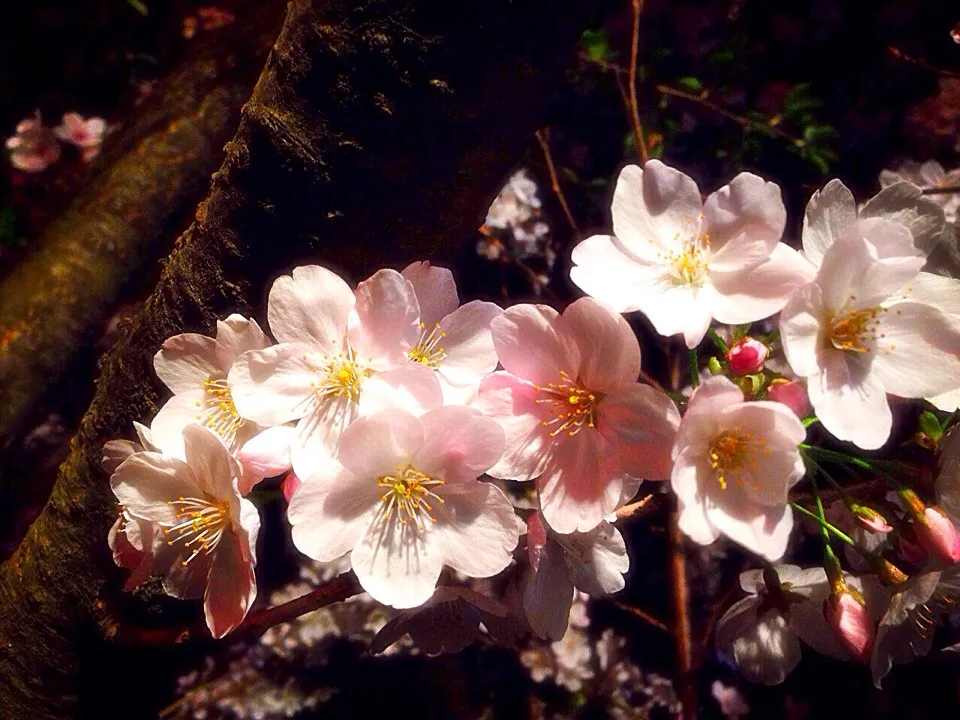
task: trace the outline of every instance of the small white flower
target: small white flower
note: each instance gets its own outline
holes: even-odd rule
[[[195,423],[184,428],[184,460],[149,451],[135,453],[122,463],[111,476],[111,487],[119,502],[133,515],[154,524],[157,539],[153,547],[153,572],[164,575],[164,588],[167,593],[182,599],[203,597],[206,622],[214,637],[221,638],[241,623],[256,598],[255,549],[260,522],[256,508],[238,492],[241,468],[216,435]]]
[[[948,172],[937,162],[932,160],[921,163],[909,161],[904,163],[896,170],[883,170],[880,174],[879,179],[881,187],[885,188],[899,182],[909,182],[923,189],[932,189],[960,185],[960,169],[955,169]],[[935,193],[928,195],[929,199],[942,207],[946,221],[950,223],[957,223],[960,207],[960,192],[953,193]]]
[[[341,436],[338,465],[332,464],[306,479],[291,498],[288,514],[296,547],[314,560],[329,561],[349,551],[353,568],[363,588],[379,601],[397,608],[417,607],[432,595],[444,564],[470,577],[490,577],[502,571],[510,562],[519,537],[518,521],[506,496],[496,486],[475,479],[497,461],[504,446],[503,432],[495,422],[464,406],[447,406],[430,411],[418,418],[401,410],[387,410],[354,423]]]
[[[673,451],[674,465],[670,484],[678,497],[680,512],[679,527],[698,544],[711,544],[722,534],[770,560],[776,560],[783,556],[793,525],[793,515],[788,503],[788,490],[804,476],[805,469],[797,447],[806,434],[802,424],[786,406],[772,401],[745,402],[742,391],[724,376],[708,378],[695,392],[680,425]]]
[[[571,278],[583,291],[620,312],[642,311],[661,335],[682,334],[689,348],[698,346],[713,319],[730,325],[751,322],[771,316],[784,306],[792,290],[809,281],[813,273],[797,252],[781,242],[786,216],[778,185],[745,172],[703,201],[696,183],[688,176],[653,159],[643,166],[625,166],[617,182],[612,207],[614,236],[598,235],[583,241],[573,250]]]

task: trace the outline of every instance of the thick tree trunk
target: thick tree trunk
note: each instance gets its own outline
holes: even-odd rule
[[[152,380],[152,355],[167,336],[186,330],[210,332],[217,316],[261,307],[270,278],[299,262],[321,261],[358,276],[383,264],[446,254],[481,222],[485,199],[529,142],[592,8],[582,0],[490,0],[483,2],[372,0],[356,2],[293,0],[286,21],[209,194],[166,265],[155,292],[105,360],[97,392],[47,506],[15,554],[0,570],[0,717],[35,719],[69,717],[80,706],[99,717],[112,717],[123,693],[84,698],[84,687],[99,687],[112,668],[102,662],[106,642],[123,618],[115,610],[116,576],[104,540],[117,508],[99,464],[102,444],[113,437],[129,437],[132,420],[149,420],[158,403],[158,383]]]
[[[35,250],[0,283],[0,527],[5,528],[20,505],[25,479],[16,477],[20,456],[20,441],[35,423],[51,389],[95,340],[127,285],[169,251],[173,235],[185,225],[223,157],[222,149],[236,129],[242,103],[247,99],[282,20],[282,3],[272,0],[246,12],[183,63],[123,129],[108,137],[104,161],[65,212],[31,243]]]

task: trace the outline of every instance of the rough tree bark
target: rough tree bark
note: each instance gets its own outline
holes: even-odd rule
[[[159,387],[152,378],[152,356],[165,337],[186,330],[210,332],[218,315],[260,307],[270,278],[295,264],[317,259],[358,276],[383,264],[445,254],[480,223],[485,201],[541,124],[547,102],[593,9],[584,0],[489,0],[483,3],[391,0],[292,0],[284,26],[205,201],[167,263],[156,290],[106,358],[96,394],[46,508],[12,558],[0,570],[0,716],[35,719],[68,717],[80,707],[94,717],[113,717],[124,698],[123,688],[91,698],[88,682],[99,688],[113,667],[101,661],[123,614],[115,612],[116,575],[104,539],[117,510],[99,463],[102,443],[111,438],[130,436],[130,422],[148,419],[157,407]]]
[[[7,509],[19,507],[18,489],[9,482],[17,464],[17,442],[31,427],[48,391],[86,347],[92,345],[118,298],[133,276],[169,251],[171,237],[184,225],[223,158],[222,148],[236,130],[240,107],[248,97],[282,19],[282,4],[277,0],[247,11],[184,62],[122,130],[108,138],[105,161],[64,213],[30,244],[36,249],[0,283],[0,449],[4,454],[0,467],[0,526],[7,524]]]

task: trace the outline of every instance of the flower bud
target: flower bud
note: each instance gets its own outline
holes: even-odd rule
[[[753,373],[757,373],[762,370],[768,354],[768,349],[764,344],[746,335],[728,349],[726,357],[731,369],[731,373],[735,376],[740,376]]]
[[[722,367],[720,361],[715,357],[710,357],[707,366],[710,373],[715,376],[722,374]]]
[[[882,533],[889,533],[893,528],[889,525],[881,514],[872,508],[856,503],[851,503],[848,507],[860,525],[871,532]]]
[[[541,516],[540,511],[535,511],[527,520],[527,544],[528,556],[531,567],[535,573],[538,568],[542,549],[547,544],[547,530]]]
[[[800,383],[783,379],[775,379],[769,385],[767,391],[767,398],[785,405],[791,409],[799,418],[803,419],[810,413],[811,407],[806,388]]]
[[[903,571],[879,555],[868,555],[867,559],[870,569],[884,583],[889,586],[897,586],[907,581],[908,577]]]
[[[938,508],[926,507],[922,516],[917,518],[914,527],[919,544],[932,555],[946,562],[953,564],[960,563],[960,537],[952,521]]]
[[[286,476],[282,482],[281,487],[283,495],[286,501],[289,502],[293,495],[303,482],[300,479],[295,473],[291,471]]]
[[[844,648],[853,660],[863,663],[868,662],[872,654],[874,642],[874,627],[864,600],[860,593],[844,585],[832,592],[824,602],[823,612],[826,619]]]

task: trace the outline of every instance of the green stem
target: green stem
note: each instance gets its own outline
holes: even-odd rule
[[[817,466],[815,466],[816,470],[810,477],[810,481],[820,522],[822,523],[821,528],[824,544],[829,548],[830,535],[825,526],[827,522],[822,501],[816,481],[816,474],[824,472]]]
[[[807,443],[799,443],[799,449],[813,456],[819,455],[821,458],[839,463],[847,463],[874,473],[881,474],[885,474],[885,471],[877,467],[882,462],[877,460],[876,464],[867,461],[863,459],[840,452],[811,445]]]
[[[796,502],[792,502],[791,505],[794,509],[818,523],[825,531],[832,533],[842,541],[852,547],[859,549],[854,541],[842,531],[824,520],[815,513],[812,512]]]
[[[700,383],[698,357],[696,348],[689,349],[688,354],[690,369],[689,369],[692,388],[696,389]]]
[[[729,348],[727,344],[718,334],[714,329],[710,328],[708,331],[708,335],[720,351],[725,354],[727,353]]]

